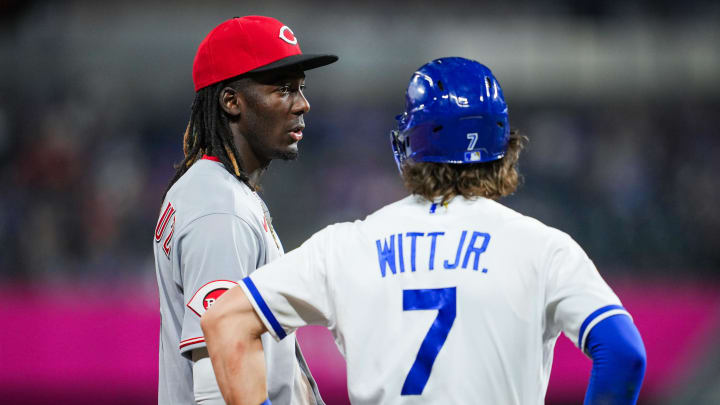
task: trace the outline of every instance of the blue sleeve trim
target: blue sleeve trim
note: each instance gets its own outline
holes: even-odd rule
[[[286,333],[277,320],[274,315],[269,308],[257,289],[255,285],[249,277],[246,277],[242,279],[253,298],[265,317],[271,325],[273,329],[279,338],[279,339],[283,339],[286,337]]]
[[[267,399],[263,402],[259,405],[272,405],[271,401],[268,399],[270,398]]]
[[[582,324],[578,336],[578,346],[582,351],[586,350],[582,346],[583,338],[585,331],[592,321],[599,316],[608,311],[617,309],[622,310],[626,310],[622,306],[618,305],[609,305],[600,308],[590,314],[585,320]]]

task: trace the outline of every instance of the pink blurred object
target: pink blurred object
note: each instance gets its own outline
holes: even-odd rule
[[[152,281],[115,283],[111,285],[83,284],[70,286],[36,285],[0,285],[0,305],[5,308],[6,322],[0,333],[0,356],[3,365],[0,369],[0,398],[9,403],[117,403],[156,404],[158,332],[160,323],[155,286]],[[682,282],[619,280],[611,284],[633,316],[643,336],[648,354],[648,368],[641,396],[646,401],[668,396],[687,379],[699,364],[720,318],[720,289],[717,284]],[[320,327],[306,327],[297,333],[303,350],[324,397],[329,404],[348,404],[344,363],[328,331]],[[592,363],[565,338],[558,339],[547,401],[577,403],[583,398]]]
[[[317,326],[308,326],[298,330],[297,335],[304,355],[321,392],[324,401],[330,405],[343,405],[350,404],[346,385],[347,377],[345,360],[339,352],[331,334],[326,328]]]
[[[127,282],[111,285],[81,284],[72,286],[34,285],[0,286],[0,304],[5,310],[5,326],[1,333],[0,357],[4,363],[0,373],[0,398],[12,403],[111,403],[126,401],[133,403],[157,403],[158,336],[160,323],[156,287]]]

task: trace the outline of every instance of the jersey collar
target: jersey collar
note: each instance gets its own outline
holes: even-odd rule
[[[218,157],[214,156],[207,155],[203,155],[202,159],[205,160],[212,160],[210,161],[220,162],[220,159]]]

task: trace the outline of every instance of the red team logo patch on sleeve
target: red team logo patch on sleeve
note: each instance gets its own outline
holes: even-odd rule
[[[213,290],[206,295],[205,296],[203,300],[203,305],[205,310],[207,310],[224,292],[228,290],[229,289],[223,288],[220,288]]]
[[[237,283],[229,280],[216,280],[207,283],[200,288],[193,296],[187,304],[187,307],[199,316],[200,316],[223,294],[229,289],[237,285]]]

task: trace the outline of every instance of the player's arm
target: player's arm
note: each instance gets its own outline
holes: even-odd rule
[[[263,403],[268,397],[266,382],[266,373],[264,353],[260,337],[266,330],[241,288],[232,288],[227,292],[202,316],[201,325],[216,378],[222,394],[227,403],[233,405],[243,404],[256,405]]]
[[[546,308],[551,332],[559,327],[567,337],[576,343],[578,348],[590,356],[593,361],[593,369],[585,399],[585,404],[631,405],[636,403],[644,376],[645,362],[645,352],[640,335],[629,314],[611,288],[602,278],[592,262],[581,248],[567,234],[555,234],[555,238],[548,240],[548,276],[546,280]]]
[[[332,251],[332,231],[336,227],[329,227],[314,235],[300,247],[255,271],[252,275],[243,279],[237,288],[232,288],[221,297],[216,302],[202,317],[201,324],[220,389],[228,404],[249,404],[256,405],[267,397],[266,384],[266,371],[260,335],[268,331],[277,341],[281,340],[298,328],[309,324],[328,325],[334,322],[335,317],[328,290],[327,257],[323,252]]]
[[[193,389],[195,402],[202,405],[220,405],[224,404],[205,345],[205,340],[201,328],[200,321],[207,308],[222,294],[237,283],[234,281],[246,276],[255,269],[262,247],[256,229],[245,219],[229,214],[210,214],[191,222],[178,236],[178,248],[181,253],[180,272],[175,275],[182,278],[176,281],[184,287],[184,295],[185,311],[183,320],[180,350],[185,357],[192,359]]]
[[[584,402],[585,405],[600,404],[635,404],[639,394],[644,375],[646,363],[646,355],[644,346],[638,330],[627,315],[615,315],[604,319],[594,326],[588,335],[585,351],[589,354],[593,361],[592,371]]]

